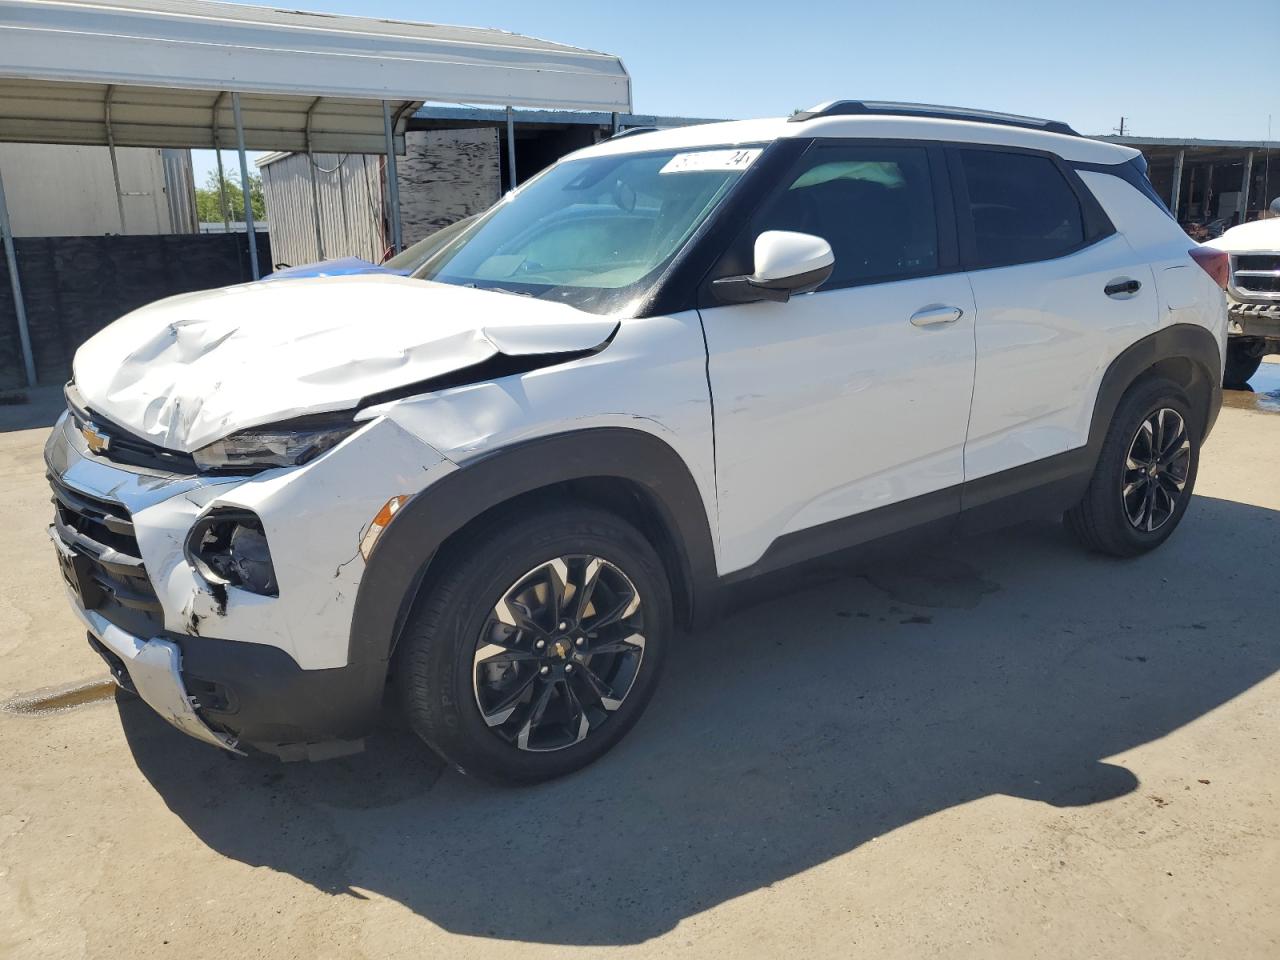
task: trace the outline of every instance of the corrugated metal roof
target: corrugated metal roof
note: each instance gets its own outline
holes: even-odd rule
[[[1275,149],[1280,146],[1280,141],[1254,141],[1183,138],[1105,135],[1091,137],[1095,139],[1140,148],[1146,146],[1173,146],[1189,148],[1233,148],[1257,150]]]
[[[613,113],[604,111],[574,111],[562,109],[523,109],[514,111],[513,120],[519,124],[583,125],[610,126],[613,121]],[[413,120],[431,120],[472,122],[494,124],[505,123],[506,116],[504,109],[425,103],[413,113]],[[720,122],[725,118],[702,118],[679,116],[647,115],[618,112],[617,121],[620,127],[654,126],[659,127],[677,127],[708,123]]]
[[[215,127],[223,146],[234,144],[228,90],[241,93],[248,148],[303,150],[309,111],[315,151],[383,152],[381,100],[393,102],[402,134],[404,117],[425,100],[565,109],[629,111],[631,80],[615,56],[490,29],[411,23],[182,0],[0,0],[0,140],[92,144],[106,143],[106,109],[110,99],[114,140],[121,146],[213,147]]]
[[[201,91],[147,87],[0,79],[0,140],[11,141],[98,145],[106,144],[106,109],[110,95],[112,132],[117,146],[235,148],[236,140],[231,97],[215,90]],[[383,120],[380,101],[251,94],[241,96],[247,150],[281,149],[306,150],[307,111],[312,110],[312,146],[316,151],[385,153]],[[394,101],[392,114],[398,118],[396,136],[402,137],[405,119],[415,105],[412,101]]]

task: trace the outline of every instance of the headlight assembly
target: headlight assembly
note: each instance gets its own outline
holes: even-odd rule
[[[272,559],[262,522],[255,513],[235,508],[216,508],[196,522],[187,538],[185,551],[188,561],[208,583],[219,587],[234,586],[264,596],[278,596],[278,587]],[[225,592],[220,601],[225,604]]]
[[[218,471],[242,469],[262,469],[303,464],[336,445],[362,425],[352,421],[352,412],[342,414],[313,416],[242,430],[193,452],[192,457],[201,471]]]

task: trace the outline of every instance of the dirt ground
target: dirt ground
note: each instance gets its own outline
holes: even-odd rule
[[[593,956],[820,957],[1280,957],[1280,632],[1275,613],[1280,564],[1280,364],[1268,364],[1254,381],[1259,394],[1232,394],[1202,459],[1195,500],[1179,532],[1155,555],[1123,563],[1081,553],[1055,524],[1039,524],[927,550],[862,573],[835,565],[805,589],[764,602],[687,641],[642,723],[613,754],[583,773],[537,789],[493,790],[447,770],[394,727],[373,738],[365,755],[316,765],[238,761],[174,732],[138,702],[88,690],[87,703],[44,715],[0,710],[0,957],[272,958]],[[0,699],[105,675],[68,610],[44,529],[50,510],[40,451],[58,397],[42,394],[31,405],[0,410]]]

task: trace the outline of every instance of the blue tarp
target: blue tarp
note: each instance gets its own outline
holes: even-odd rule
[[[288,267],[275,271],[263,279],[267,281],[280,279],[367,274],[378,274],[407,275],[409,271],[389,268],[355,257],[347,257]]]

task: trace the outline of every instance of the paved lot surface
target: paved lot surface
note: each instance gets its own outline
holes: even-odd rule
[[[235,761],[172,731],[137,702],[107,697],[46,716],[0,712],[0,957],[388,957],[637,956],[1280,957],[1280,633],[1275,612],[1280,566],[1280,365],[1268,365],[1254,382],[1277,396],[1233,394],[1203,457],[1196,500],[1179,533],[1156,555],[1124,563],[1082,554],[1055,525],[1030,526],[880,564],[868,577],[835,566],[804,590],[767,601],[690,640],[640,726],[616,752],[580,775],[533,790],[495,791],[443,770],[406,735],[389,728],[363,756],[310,766]],[[67,610],[43,527],[49,512],[40,451],[56,396],[0,414],[0,698],[103,675]]]

